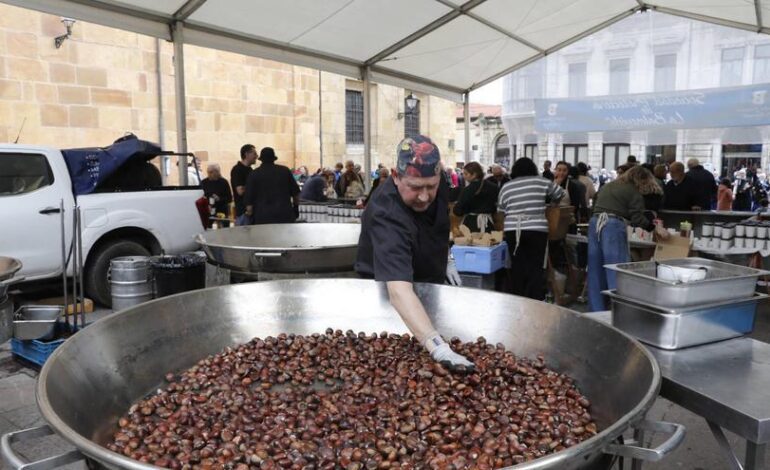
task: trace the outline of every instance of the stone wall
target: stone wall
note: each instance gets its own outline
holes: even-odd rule
[[[72,28],[72,37],[56,50],[53,39],[66,31],[60,17],[0,4],[0,142],[13,142],[23,126],[18,143],[64,148],[107,145],[127,131],[145,139],[161,142],[166,149],[176,149],[176,126],[173,58],[173,44],[137,34],[77,21]],[[362,86],[359,81],[315,70],[196,46],[185,46],[185,72],[188,148],[204,161],[221,163],[226,177],[238,158],[238,149],[245,143],[274,147],[281,163],[291,166],[307,165],[312,171],[322,163],[320,146],[323,141],[323,164],[328,166],[351,157],[363,164],[362,149],[345,144],[345,88]],[[372,87],[372,164],[393,164],[396,145],[404,135],[404,120],[397,118],[409,90],[375,83]],[[454,136],[454,102],[418,94],[421,101],[421,132],[431,135],[443,151]],[[161,83],[162,109],[158,97],[158,76]],[[169,175],[174,182],[177,172],[172,167]],[[160,75],[156,56],[160,48]]]

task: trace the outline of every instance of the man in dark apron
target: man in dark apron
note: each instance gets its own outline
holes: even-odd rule
[[[459,285],[459,276],[453,262],[448,261],[449,234],[450,228],[448,212],[448,186],[442,177],[439,150],[428,137],[421,136],[402,140],[398,150],[397,172],[393,177],[385,181],[371,197],[363,215],[359,247],[355,269],[363,277],[386,283],[391,303],[410,330],[436,361],[453,370],[470,372],[475,366],[464,357],[455,353],[435,329],[413,287],[413,282],[426,282],[442,284],[448,279],[452,284]]]

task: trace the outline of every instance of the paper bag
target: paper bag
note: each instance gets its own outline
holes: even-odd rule
[[[658,261],[679,258],[684,258],[689,256],[691,241],[690,237],[684,237],[677,235],[670,235],[668,239],[664,240],[662,239],[656,239],[656,245],[653,259]]]

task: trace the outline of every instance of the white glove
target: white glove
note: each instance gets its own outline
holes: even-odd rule
[[[451,371],[456,372],[463,372],[470,373],[475,371],[475,364],[470,361],[465,357],[454,352],[448,344],[436,332],[426,338],[423,345],[428,349],[432,358]]]
[[[462,286],[462,280],[458,271],[454,260],[451,254],[448,259],[446,271],[446,279],[448,284],[455,286]]]

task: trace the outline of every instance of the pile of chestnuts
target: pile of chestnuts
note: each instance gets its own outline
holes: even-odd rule
[[[328,330],[307,336],[284,334],[255,340],[204,359],[183,373],[166,375],[166,384],[154,394],[132,406],[120,420],[108,449],[136,460],[172,469],[246,468],[343,469],[352,470],[410,468],[490,469],[513,465],[566,449],[598,433],[589,411],[590,404],[570,378],[547,368],[542,357],[530,360],[516,357],[500,344],[490,345],[482,338],[468,344],[452,338],[451,347],[476,363],[476,370],[467,374],[452,373],[432,359],[415,339],[408,335],[359,333]]]

